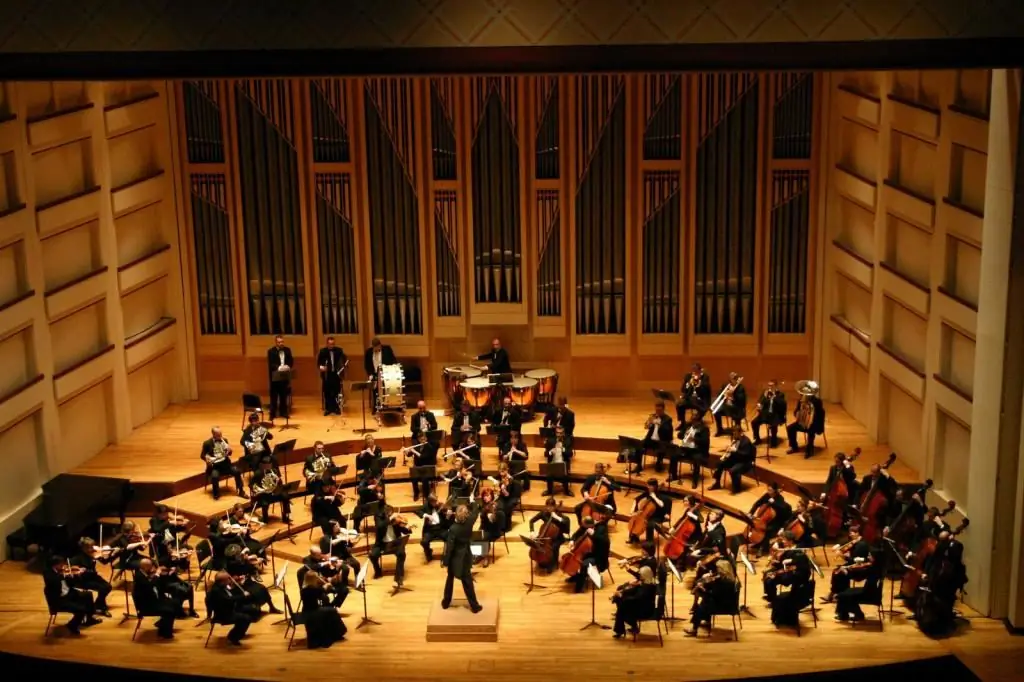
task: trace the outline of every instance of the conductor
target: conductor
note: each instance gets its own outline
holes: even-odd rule
[[[488,370],[490,374],[506,374],[512,372],[509,356],[508,352],[501,346],[500,339],[494,338],[492,341],[492,349],[490,352],[476,356],[475,360],[486,360],[488,363]]]
[[[472,509],[462,504],[456,509],[454,522],[448,531],[442,561],[442,565],[447,567],[447,575],[441,607],[445,609],[449,608],[452,598],[454,581],[457,577],[461,582],[472,613],[478,613],[483,608],[478,602],[473,584],[472,571],[473,558],[470,547],[472,531],[480,512],[479,504],[471,504]]]

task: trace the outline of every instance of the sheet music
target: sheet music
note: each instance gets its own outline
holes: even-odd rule
[[[603,580],[601,574],[593,563],[588,564],[587,575],[590,580],[596,589],[601,589],[603,586]]]
[[[367,558],[361,566],[360,570],[356,578],[355,584],[355,588],[358,589],[364,587],[366,578],[370,566],[370,562]]]

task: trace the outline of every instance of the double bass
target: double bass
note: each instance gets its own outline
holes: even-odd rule
[[[901,585],[900,596],[905,599],[913,599],[916,595],[924,570],[924,566],[934,553],[939,543],[938,537],[927,537],[912,557],[911,569],[904,575]],[[954,537],[964,531],[971,523],[966,517],[958,526],[950,532],[950,536]]]
[[[583,561],[586,556],[593,552],[593,542],[589,533],[583,533],[580,538],[576,540],[571,550],[562,556],[559,562],[560,570],[568,576],[573,577],[577,575],[582,568]]]
[[[529,554],[529,558],[541,566],[550,565],[554,559],[554,544],[553,540],[561,534],[561,529],[554,519],[554,513],[562,509],[562,502],[559,502],[556,509],[544,524],[536,537],[537,546],[531,548]]]
[[[875,478],[870,489],[865,493],[860,506],[860,512],[862,519],[861,536],[870,544],[874,544],[881,535],[882,515],[889,502],[888,496],[879,489],[879,482],[883,477],[881,473]],[[896,453],[891,453],[885,463],[881,466],[881,470],[886,470],[896,461]]]
[[[824,504],[825,508],[826,537],[833,538],[838,536],[843,526],[847,504],[851,493],[841,471],[834,479],[826,492]],[[853,463],[861,453],[861,448],[857,447],[846,459],[845,463]]]
[[[699,511],[703,505],[703,499],[691,507],[686,509],[669,534],[669,539],[663,550],[664,555],[675,562],[686,551],[686,547],[694,533],[700,529],[700,522]]]

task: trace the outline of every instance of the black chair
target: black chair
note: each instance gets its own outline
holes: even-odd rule
[[[738,641],[738,631],[736,625],[736,619],[739,618],[742,625],[742,618],[740,608],[740,584],[737,583],[736,591],[734,597],[730,600],[728,604],[718,606],[711,615],[711,626],[709,632],[709,638],[711,634],[710,630],[714,629],[715,616],[730,616],[734,635],[734,641]]]
[[[234,623],[233,620],[225,620],[221,618],[214,612],[210,608],[207,602],[207,620],[209,624],[209,628],[208,635],[204,643],[204,648],[207,648],[216,626],[222,626],[233,627]]]
[[[666,598],[664,586],[659,586],[654,610],[651,614],[637,619],[637,626],[633,634],[633,641],[636,642],[643,623],[652,621],[656,623],[659,645],[663,647],[663,638],[661,624],[665,617]]]
[[[794,593],[792,587],[790,590],[796,600],[797,618],[794,626],[799,637],[801,633],[802,628],[799,619],[799,614],[809,609],[813,619],[814,627],[817,628],[817,610],[815,603],[816,582],[812,579],[806,584],[798,588],[798,592]]]
[[[294,610],[287,592],[284,595],[286,621],[285,637],[288,637],[288,641],[287,650],[291,650],[298,626],[304,626],[306,622],[305,614]]]
[[[44,634],[44,638],[49,636],[50,631],[56,624],[56,620],[59,613],[74,613],[68,610],[63,609],[55,605],[47,595],[46,600],[49,616]]]
[[[242,393],[242,400],[243,411],[242,420],[242,428],[244,429],[249,413],[255,413],[263,414],[264,410],[264,405],[260,396],[254,393]]]
[[[144,612],[136,606],[136,612],[134,616],[136,620],[136,626],[133,632],[132,641],[135,641],[139,631],[145,618],[160,618],[161,614],[152,613],[148,612]]]
[[[196,588],[201,583],[203,583],[204,589],[208,589],[208,581],[209,575],[212,570],[212,545],[208,539],[203,539],[197,545],[195,549],[196,560],[199,572],[195,585]]]

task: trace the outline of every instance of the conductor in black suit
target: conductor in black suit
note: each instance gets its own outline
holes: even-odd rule
[[[378,338],[372,338],[371,345],[364,353],[364,368],[368,377],[371,382],[372,400],[372,405],[376,407],[377,401],[377,380],[379,376],[380,368],[385,365],[392,365],[398,362],[391,346],[382,344]]]
[[[343,349],[335,346],[335,340],[332,335],[326,338],[326,346],[319,351],[317,358],[317,363],[320,373],[324,416],[341,413],[338,398],[342,391],[342,375],[346,366],[347,359]]]
[[[476,356],[476,360],[486,360],[488,363],[488,370],[490,374],[504,374],[512,372],[509,356],[508,352],[501,346],[500,339],[494,338],[492,341],[492,349],[490,352]]]
[[[274,341],[274,346],[267,351],[268,375],[270,386],[270,416],[272,420],[279,416],[287,418],[289,413],[288,408],[288,396],[290,392],[290,373],[293,366],[293,357],[291,349],[284,345],[284,337],[278,334]],[[284,375],[278,374],[285,371]]]
[[[473,528],[480,512],[479,504],[468,507],[462,504],[456,509],[454,522],[448,531],[442,564],[447,567],[447,575],[441,607],[445,609],[449,608],[452,599],[454,581],[457,577],[462,583],[465,594],[473,614],[481,611],[483,607],[478,602],[474,587],[472,575],[473,558],[470,546]]]

